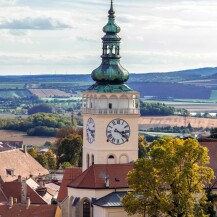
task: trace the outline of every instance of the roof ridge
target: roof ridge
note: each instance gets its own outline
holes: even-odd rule
[[[21,150],[19,149],[10,149],[8,150],[7,150],[0,152],[0,154],[3,153],[10,152],[14,151],[14,152],[18,150]]]

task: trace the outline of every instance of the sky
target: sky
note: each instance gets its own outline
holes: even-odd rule
[[[102,44],[101,39],[103,36],[102,28],[107,22],[108,11],[110,6],[110,0],[0,0],[0,75],[17,75],[21,74],[25,75],[46,74],[89,74],[100,65],[101,61]],[[121,64],[131,73],[163,72],[206,67],[217,67],[217,0],[114,0],[114,6],[116,14],[116,22],[122,29],[120,35],[122,39],[121,50],[122,59]]]

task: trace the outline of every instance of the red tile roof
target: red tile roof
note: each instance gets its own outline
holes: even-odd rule
[[[116,188],[127,188],[128,186],[126,178],[129,171],[133,170],[133,164],[95,164],[90,167],[79,176],[75,181],[71,182],[71,183],[68,187],[78,188],[97,189],[105,189],[105,177],[109,177],[109,188],[113,189]]]
[[[0,188],[0,205],[3,204],[7,204],[8,200],[7,200],[6,196],[2,190]]]
[[[28,209],[27,210],[26,205],[16,204],[11,208],[10,209],[8,205],[0,205],[0,216],[5,217],[36,217],[34,216],[41,217],[54,217],[56,212],[57,206],[55,205],[30,205]]]
[[[209,152],[208,153],[210,157],[210,165],[208,166],[212,167],[212,168],[214,171],[216,178],[217,176],[217,142],[200,142],[201,145],[208,148]]]
[[[19,149],[16,149],[8,151],[0,152],[0,182],[1,180],[4,182],[12,181],[17,179],[20,174],[23,177],[29,178],[31,174],[34,177],[38,177],[39,175],[43,176],[49,174],[49,171],[41,166],[32,156]],[[13,169],[16,173],[12,176],[7,173],[7,169]]]
[[[21,183],[16,180],[12,182],[8,182],[4,183],[2,189],[6,196],[7,196],[8,200],[11,195],[13,198],[17,198],[17,202],[20,203],[21,203]],[[47,204],[45,200],[35,191],[27,185],[27,196],[30,197],[31,204]]]
[[[67,196],[67,186],[80,175],[82,174],[82,169],[80,168],[66,168],[65,171],[62,181],[59,192],[57,200],[58,202],[62,202]]]

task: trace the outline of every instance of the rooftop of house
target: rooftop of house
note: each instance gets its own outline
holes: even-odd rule
[[[0,190],[0,205],[4,205],[8,203],[8,200],[6,196],[2,190],[1,188]]]
[[[208,148],[209,151],[208,154],[210,158],[210,162],[209,166],[213,169],[216,177],[217,177],[217,142],[200,142],[201,145]]]
[[[22,177],[29,178],[30,176],[37,177],[41,174],[41,176],[49,174],[49,171],[41,166],[32,156],[20,149],[15,149],[8,151],[0,152],[0,166],[1,164],[0,171],[0,182],[9,182],[17,179],[19,175],[22,175]]]
[[[44,187],[47,187],[55,191],[59,191],[60,187],[60,186],[54,183],[48,183],[44,185],[46,186]]]
[[[19,148],[22,148],[23,142],[21,141],[0,141],[0,152],[11,150]]]
[[[26,194],[30,199],[32,204],[51,204],[51,202],[52,196],[47,193],[43,196],[42,196],[38,193],[37,192],[37,188],[35,188],[28,184],[28,182],[29,180],[31,181],[30,183],[34,181],[35,180],[29,179],[26,182]],[[20,182],[17,180],[10,182],[6,182],[2,185],[2,189],[8,200],[11,196],[12,197],[17,199],[17,203],[21,203],[21,199],[22,187],[21,182]],[[39,185],[36,186],[39,187]]]
[[[123,205],[121,201],[121,197],[122,198],[128,193],[125,191],[121,192],[113,192],[95,201],[93,204],[94,205],[102,207],[122,207]]]
[[[0,205],[0,216],[5,217],[14,217],[18,216],[27,217],[54,217],[57,209],[57,206],[55,205],[30,205],[27,209],[27,206],[22,204],[16,204],[11,207],[8,206],[10,205]]]
[[[95,164],[90,167],[85,171],[77,178],[68,185],[68,187],[76,188],[91,189],[109,189],[124,188],[128,188],[127,180],[126,179],[128,172],[132,170],[133,168],[133,164]]]
[[[67,186],[74,180],[79,176],[82,174],[82,169],[80,168],[66,168],[65,171],[62,181],[59,192],[57,199],[58,202],[62,202],[67,196]]]

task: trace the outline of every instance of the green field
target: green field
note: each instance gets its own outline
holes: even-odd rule
[[[19,98],[30,97],[33,95],[27,90],[0,90],[0,98],[6,99],[7,98]]]
[[[23,89],[25,85],[23,82],[23,84],[21,83],[0,83],[0,89]]]
[[[157,103],[157,102],[165,104],[165,105],[175,107],[176,109],[180,109],[183,108],[188,110],[191,112],[202,113],[209,112],[213,113],[217,112],[217,101],[215,100],[195,100],[191,99],[187,100],[175,99],[171,101],[164,101],[146,100],[142,99],[143,101],[148,102],[152,102]]]
[[[210,98],[210,100],[217,100],[217,90],[212,90]]]

